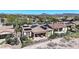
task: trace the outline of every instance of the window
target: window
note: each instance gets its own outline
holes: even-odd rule
[[[28,29],[23,29],[26,30],[31,30],[31,28],[26,28]]]
[[[54,31],[58,31],[58,29],[54,29]]]
[[[62,28],[60,28],[59,31],[62,31]]]

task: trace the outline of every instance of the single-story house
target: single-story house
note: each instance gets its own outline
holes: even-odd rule
[[[61,34],[65,34],[67,32],[67,28],[65,24],[62,22],[59,22],[55,23],[48,24],[40,25],[29,25],[31,26],[27,25],[23,25],[22,28],[22,36],[33,37],[31,38],[36,37],[49,37],[49,36],[54,34],[52,33]]]
[[[69,17],[65,20],[68,21],[74,21],[74,17]]]
[[[31,26],[27,25],[23,25],[22,28],[22,36],[33,37],[40,37],[45,36],[46,37],[50,35],[51,34],[49,34],[52,29],[50,28],[46,25],[29,25]]]
[[[0,27],[0,39],[6,38],[7,35],[15,35],[15,29],[11,26],[4,26]]]
[[[0,43],[5,43],[7,38],[11,37],[15,37],[16,35],[14,27],[13,29],[12,26],[3,26],[1,27],[0,28]]]

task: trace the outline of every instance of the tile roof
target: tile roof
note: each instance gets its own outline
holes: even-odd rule
[[[49,24],[49,26],[53,29],[57,29],[66,27],[66,25],[62,22],[55,22],[57,23]]]
[[[34,33],[38,33],[36,34],[41,33],[45,33],[47,31],[45,30],[40,26],[38,26],[33,28],[32,29],[33,34]]]

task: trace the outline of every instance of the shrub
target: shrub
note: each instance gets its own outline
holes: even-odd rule
[[[53,39],[56,38],[57,35],[55,34],[52,35],[51,36],[50,34],[49,39]]]
[[[32,43],[32,39],[25,36],[24,36],[19,39],[21,39],[22,47],[26,46]]]
[[[76,25],[76,28],[79,29],[79,25]]]
[[[64,37],[66,41],[70,41],[72,39],[68,36],[66,36]]]
[[[17,44],[17,40],[18,42],[17,38],[7,38],[6,41],[7,44],[13,45]]]

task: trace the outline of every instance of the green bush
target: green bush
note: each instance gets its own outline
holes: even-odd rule
[[[6,44],[14,45],[17,44],[17,38],[7,38],[6,40]]]
[[[79,25],[76,25],[76,28],[79,29]]]
[[[72,33],[68,34],[64,37],[67,41],[72,40],[74,38],[79,38],[79,32],[75,32],[77,33]]]
[[[71,40],[70,36],[66,36],[64,37],[66,41],[70,41]]]
[[[51,36],[50,34],[49,39],[53,39],[56,38],[57,35],[55,34],[52,35]]]
[[[21,39],[22,47],[26,46],[32,43],[32,39],[25,36],[24,36],[19,39]]]

